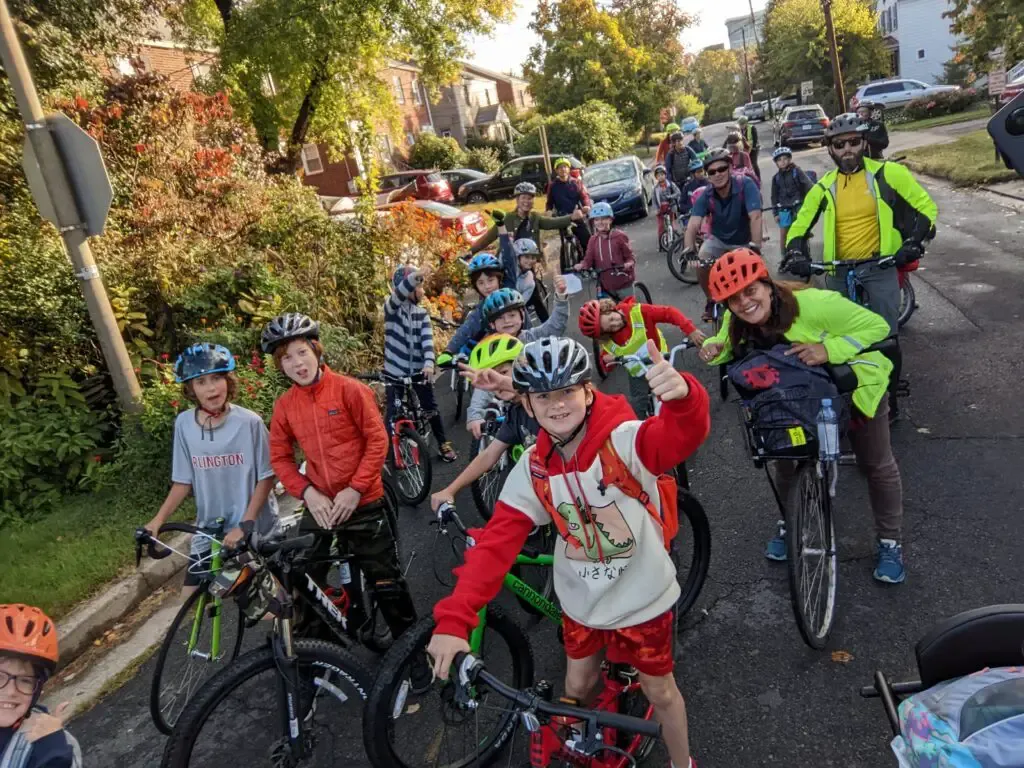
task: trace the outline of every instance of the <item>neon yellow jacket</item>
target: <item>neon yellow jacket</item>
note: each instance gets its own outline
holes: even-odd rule
[[[784,336],[791,343],[822,343],[827,350],[829,363],[840,364],[856,360],[852,367],[859,385],[852,395],[854,403],[865,416],[873,417],[888,387],[892,364],[880,351],[861,354],[862,350],[890,336],[889,324],[880,316],[833,291],[807,288],[794,291],[799,309],[797,318]],[[705,344],[720,343],[724,345],[721,352],[709,365],[718,365],[732,360],[734,355],[729,336],[732,313],[726,310],[721,329],[717,335],[706,340]]]
[[[869,185],[876,202],[880,237],[880,256],[891,256],[897,252],[905,240],[921,242],[931,234],[937,215],[937,205],[907,169],[898,163],[879,161],[865,158],[864,163]],[[838,170],[833,170],[822,177],[807,194],[793,224],[788,231],[787,248],[800,248],[807,254],[806,239],[820,216],[824,212],[824,262],[842,260],[842,254],[837,255],[836,222],[836,185],[842,181]]]

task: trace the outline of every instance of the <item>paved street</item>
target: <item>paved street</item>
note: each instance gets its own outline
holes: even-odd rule
[[[746,456],[734,404],[712,400],[712,435],[691,465],[694,490],[712,519],[713,551],[709,582],[686,622],[676,670],[689,706],[692,748],[701,768],[744,768],[751,765],[880,766],[895,764],[888,750],[889,731],[879,703],[862,701],[856,693],[878,667],[899,678],[915,677],[913,644],[934,622],[959,611],[991,603],[1020,601],[1024,572],[1020,468],[1024,463],[1024,410],[1020,406],[1020,384],[1024,370],[1024,262],[1021,258],[1022,227],[1019,213],[997,203],[996,197],[929,185],[941,209],[937,237],[913,279],[920,307],[904,331],[904,370],[913,388],[893,438],[903,474],[908,581],[900,587],[884,587],[871,580],[874,546],[865,486],[852,467],[844,467],[839,484],[840,612],[829,650],[816,652],[804,647],[792,619],[785,567],[765,561],[761,551],[777,516],[768,483]],[[92,766],[156,766],[164,741],[150,723],[147,705],[151,660],[121,689],[71,723]],[[697,319],[703,304],[699,289],[674,281],[656,247],[654,218],[624,225],[640,258],[640,278],[650,286],[656,302],[673,304]],[[405,553],[418,552],[408,575],[420,610],[425,614],[444,592],[431,572],[429,510],[425,507],[401,512]],[[533,630],[538,676],[558,681],[565,663],[552,632]],[[821,174],[832,165],[823,149],[797,151],[796,163]],[[354,723],[351,750],[338,755],[337,765],[364,766]],[[465,464],[435,464],[435,489]],[[777,265],[779,248],[773,223],[765,253]],[[458,425],[452,430],[462,456],[469,456],[465,431]],[[767,186],[773,170],[769,148],[760,163]],[[608,389],[622,392],[626,382],[619,372],[608,381]],[[705,130],[709,142],[721,143],[721,125]],[[263,765],[245,755],[230,756],[236,765]],[[771,146],[770,126],[759,123],[763,145]],[[442,410],[449,416],[453,406],[442,384]],[[650,758],[648,765],[668,765],[663,751]],[[472,503],[467,492],[463,507],[472,518]],[[686,368],[698,370],[694,356],[687,358]],[[710,371],[697,372],[710,387]]]

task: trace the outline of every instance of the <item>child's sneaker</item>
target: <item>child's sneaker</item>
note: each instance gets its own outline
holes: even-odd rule
[[[876,580],[884,583],[897,584],[902,583],[906,578],[901,545],[893,539],[883,539],[878,542],[877,563],[873,576]]]
[[[440,456],[443,461],[450,463],[458,460],[458,456],[450,440],[445,442],[440,445]]]
[[[765,557],[770,560],[778,562],[783,562],[787,560],[787,546],[785,536],[785,522],[781,520],[778,523],[778,529],[776,535],[768,541],[765,550]]]

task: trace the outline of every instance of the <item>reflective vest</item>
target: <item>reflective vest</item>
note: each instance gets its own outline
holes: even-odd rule
[[[612,340],[602,343],[602,349],[612,355],[619,357],[637,354],[641,349],[645,347],[648,339],[646,328],[642,313],[642,305],[638,303],[633,305],[630,311],[629,321],[632,327],[632,334],[624,345],[618,345]],[[639,377],[645,374],[644,366],[635,361],[625,364],[627,371],[631,377]],[[657,333],[657,343],[662,353],[668,353],[667,342],[659,329]]]

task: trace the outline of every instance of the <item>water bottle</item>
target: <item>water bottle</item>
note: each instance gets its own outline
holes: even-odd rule
[[[341,561],[343,562],[333,564],[330,569],[327,576],[327,582],[329,587],[338,588],[350,584],[352,580],[351,568],[348,561]]]
[[[824,398],[821,402],[816,424],[819,449],[819,457],[821,461],[830,462],[837,461],[840,455],[838,419],[836,413],[832,407],[832,399]]]

